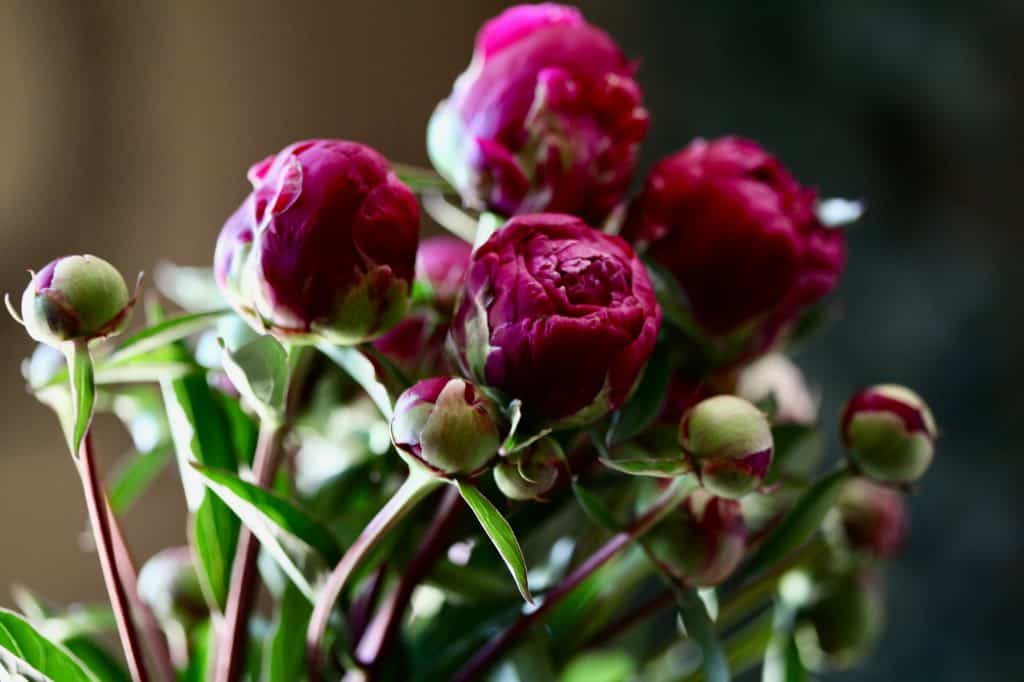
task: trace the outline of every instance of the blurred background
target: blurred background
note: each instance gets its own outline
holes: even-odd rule
[[[654,121],[639,171],[695,137],[737,133],[755,138],[779,155],[797,176],[830,196],[864,197],[869,216],[849,232],[850,266],[840,289],[846,317],[797,359],[823,391],[825,419],[832,419],[849,391],[868,383],[891,379],[917,388],[932,404],[943,432],[937,463],[912,500],[913,529],[907,550],[889,569],[888,636],[865,666],[837,680],[1019,680],[1024,658],[1017,633],[1024,592],[1024,497],[1019,492],[1024,463],[1009,428],[1024,419],[1024,358],[1014,341],[1024,329],[1021,276],[1024,162],[1024,3],[1014,0],[965,3],[947,0],[632,2],[583,2],[588,18],[611,32],[629,55],[641,58],[639,76]],[[316,136],[363,140],[395,160],[425,164],[424,127],[431,110],[469,60],[474,30],[504,3],[476,0],[370,3],[341,0],[321,3],[75,0],[0,0],[0,291],[21,292],[26,270],[73,251],[101,254],[127,273],[152,269],[159,260],[208,265],[219,226],[247,191],[244,173],[250,163],[297,139]],[[52,414],[24,392],[17,364],[32,348],[20,327],[6,317],[0,324],[0,381],[6,390],[0,417],[0,604],[9,605],[8,585],[21,581],[59,602],[103,597],[96,557],[81,550],[85,519],[78,482]],[[128,532],[140,558],[184,538],[183,499],[169,476],[127,521]],[[108,466],[128,442],[112,422],[100,422],[100,449]]]

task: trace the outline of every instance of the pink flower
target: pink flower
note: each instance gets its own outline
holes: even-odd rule
[[[455,186],[467,204],[480,209],[488,208],[507,215],[545,211],[573,213],[595,223],[601,221],[618,203],[627,189],[635,163],[636,148],[647,132],[648,115],[642,104],[642,93],[633,78],[634,66],[605,32],[587,23],[576,8],[553,4],[514,6],[486,23],[478,34],[470,68],[457,79],[451,96],[437,107],[428,128],[428,148],[435,167]]]
[[[222,228],[215,256],[215,275],[228,300],[256,328],[288,339],[315,336],[339,343],[355,343],[380,334],[402,317],[411,286],[419,231],[419,209],[412,192],[393,175],[386,160],[377,151],[357,143],[334,140],[312,140],[294,144],[253,166],[247,174],[255,189]]]
[[[561,426],[595,420],[624,403],[635,385],[653,349],[662,317],[644,266],[623,240],[591,229],[579,217],[557,214],[539,214],[515,217],[475,252],[450,335],[463,371],[479,383],[498,390],[505,398],[522,400],[526,416]]]
[[[845,240],[841,231],[824,227],[815,215],[816,192],[797,183],[776,159],[754,142],[731,136],[711,141],[698,140],[654,166],[641,195],[632,203],[623,235],[677,278],[690,304],[696,321],[711,335],[724,335],[753,324],[768,343],[804,308],[820,299],[834,287],[845,263]]]

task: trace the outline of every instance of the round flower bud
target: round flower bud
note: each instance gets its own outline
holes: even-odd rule
[[[175,620],[186,622],[195,622],[207,614],[208,608],[202,593],[198,576],[191,559],[190,551],[185,547],[176,547],[161,551],[148,560],[139,572],[138,585],[139,595],[144,602],[148,604],[157,618],[162,621]]]
[[[712,495],[702,490],[696,490],[688,496],[677,512],[670,515],[651,531],[648,545],[657,561],[683,584],[692,587],[711,587],[721,584],[732,574],[743,558],[746,549],[747,533],[738,502]]]
[[[399,452],[437,474],[443,476],[474,476],[482,472],[496,455],[500,444],[500,436],[498,423],[499,413],[496,404],[472,384],[460,378],[448,377],[437,377],[420,381],[401,394],[396,403],[391,423],[392,440]]]
[[[864,473],[880,482],[897,484],[910,483],[920,478],[930,465],[934,452],[934,442],[937,432],[934,419],[928,407],[918,395],[905,387],[893,385],[880,385],[860,391],[850,399],[843,412],[841,423],[842,437],[851,459]]]
[[[429,301],[412,309],[407,316],[390,330],[373,342],[374,347],[410,377],[419,378],[449,373],[453,370],[444,351],[444,340],[447,335],[451,313],[458,295],[461,291],[473,249],[469,244],[459,239],[442,236],[424,240],[418,250],[416,265],[416,279],[429,286],[432,294]]]
[[[797,365],[782,353],[771,353],[744,367],[739,373],[735,394],[753,403],[771,400],[775,406],[774,422],[788,424],[809,425],[814,423],[817,417],[817,404],[808,387],[803,374]]]
[[[107,261],[92,255],[75,255],[55,259],[34,275],[21,299],[21,320],[30,336],[38,342],[57,348],[68,342],[93,340],[119,333],[128,323],[134,301],[121,274]]]
[[[851,549],[881,558],[895,554],[903,544],[907,528],[907,516],[903,494],[897,491],[862,478],[855,478],[846,483],[840,495],[838,506],[838,524],[843,539]]]
[[[721,395],[704,400],[690,409],[680,421],[679,440],[683,452],[690,460],[704,487],[714,494],[729,498],[739,498],[756,489],[764,479],[772,458],[773,440],[770,425],[764,414],[749,402],[731,395]]]
[[[662,317],[644,266],[624,241],[592,229],[576,217],[558,214],[538,214],[513,218],[475,252],[462,296],[455,313],[449,338],[464,374],[512,399],[522,400],[524,417],[555,427],[575,426],[596,420],[623,404],[632,392],[653,349]]]
[[[649,115],[642,105],[642,92],[633,78],[635,66],[605,32],[587,23],[577,8],[546,3],[511,7],[485,24],[478,33],[470,67],[457,79],[450,97],[438,105],[428,126],[428,150],[434,166],[455,187],[468,205],[509,215],[549,211],[572,213],[594,223],[602,221],[621,200],[630,182],[639,142],[646,136]]]
[[[723,336],[750,324],[759,347],[769,344],[802,309],[832,290],[845,264],[845,240],[841,231],[824,227],[815,216],[816,192],[797,183],[776,159],[752,141],[731,137],[708,141],[700,139],[654,166],[640,196],[632,203],[622,235],[675,276],[691,305],[695,320],[710,336]]]
[[[493,471],[496,484],[500,491],[508,498],[518,500],[541,499],[554,488],[564,467],[565,457],[559,444],[553,438],[543,438],[532,445],[501,459]]]
[[[814,586],[816,595],[811,603],[798,612],[796,623],[796,640],[802,662],[811,670],[847,669],[862,661],[878,641],[884,624],[884,600],[880,582],[874,573],[861,571],[830,576]]]
[[[338,344],[355,344],[380,335],[403,316],[411,288],[419,230],[419,208],[411,191],[400,181],[380,154],[365,145],[339,140],[312,140],[294,144],[253,166],[247,175],[255,188],[225,224],[218,239],[215,257],[215,278],[230,303],[256,330],[290,341],[323,339]]]

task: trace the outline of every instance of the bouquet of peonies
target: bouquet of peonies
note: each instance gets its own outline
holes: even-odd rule
[[[755,142],[733,137],[696,141],[656,164],[637,194],[628,194],[637,150],[649,126],[632,60],[574,8],[548,4],[513,7],[482,26],[470,65],[428,123],[428,150],[436,172],[398,165],[357,142],[319,139],[294,143],[248,169],[252,190],[222,228],[210,271],[165,265],[156,272],[160,293],[143,298],[145,328],[119,342],[137,300],[116,269],[95,255],[61,257],[34,274],[14,315],[40,345],[24,368],[29,387],[60,419],[83,490],[110,604],[60,607],[22,587],[15,595],[21,614],[0,610],[0,680],[18,680],[459,680],[610,682],[633,680],[724,680],[761,664],[765,680],[792,680],[858,663],[879,636],[884,610],[878,563],[898,549],[906,526],[903,495],[931,464],[936,427],[925,403],[908,388],[881,384],[852,396],[837,427],[847,456],[821,473],[824,448],[815,399],[787,353],[831,316],[825,302],[844,268],[844,225],[860,214],[856,202],[820,199]],[[173,461],[184,487],[188,537],[137,567],[118,520]],[[137,451],[103,477],[89,433],[96,412],[112,412],[127,426]],[[419,238],[421,207],[457,237]],[[103,634],[116,628],[124,659],[105,648]]]

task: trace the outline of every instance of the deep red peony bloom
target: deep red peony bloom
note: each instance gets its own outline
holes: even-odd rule
[[[662,317],[644,266],[622,239],[590,229],[580,218],[559,214],[539,214],[515,217],[476,251],[449,336],[464,372],[479,383],[496,389],[509,399],[521,399],[527,416],[560,426],[589,422],[622,405],[634,387],[653,349]]]
[[[247,174],[255,189],[222,228],[215,257],[215,275],[230,302],[257,328],[285,338],[320,336],[338,343],[353,343],[378,335],[402,317],[411,286],[419,234],[419,209],[412,192],[393,175],[386,160],[374,150],[362,144],[335,140],[312,140],[294,144],[253,166]]]
[[[455,186],[468,205],[509,215],[545,211],[577,214],[592,223],[600,222],[619,202],[627,188],[635,163],[636,148],[647,132],[648,115],[641,102],[642,94],[633,78],[634,66],[605,32],[587,23],[576,8],[553,4],[514,6],[485,24],[478,34],[471,66],[456,81],[451,96],[437,107],[428,129],[428,148],[435,167]]]
[[[841,231],[824,227],[815,216],[816,193],[795,181],[777,160],[752,141],[728,137],[711,141],[697,140],[681,151],[659,162],[653,169],[640,196],[632,203],[623,233],[635,246],[673,274],[684,290],[696,320],[709,334],[720,335],[735,331],[743,325],[754,322],[769,342],[801,309],[821,298],[835,286],[845,262],[845,240]]]

